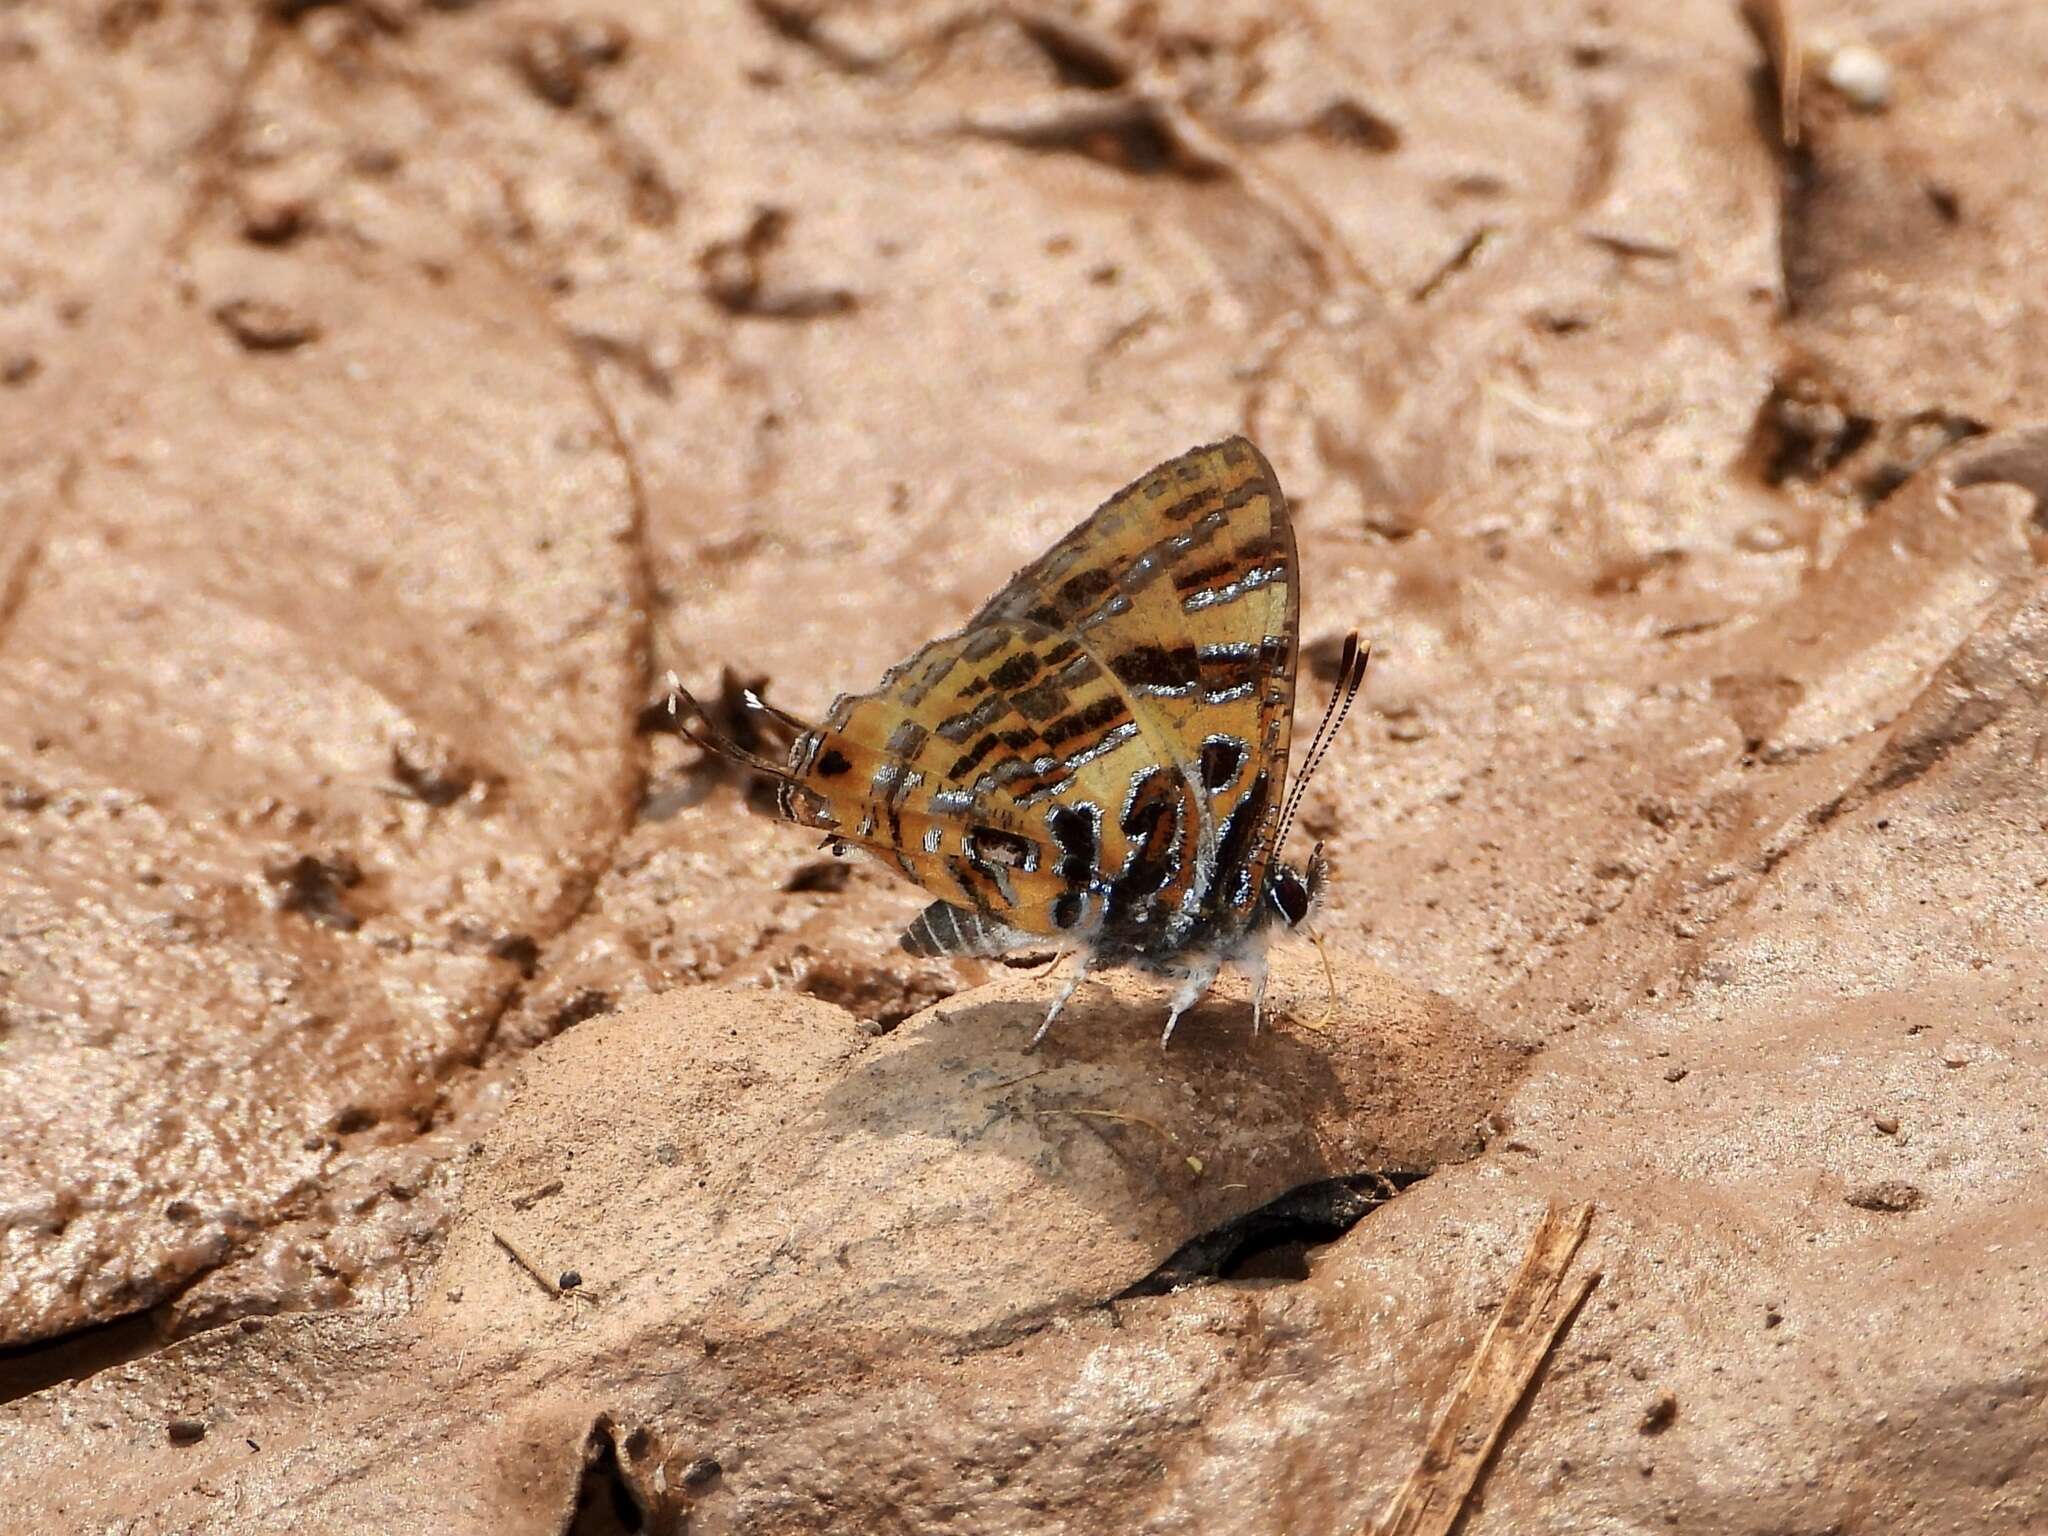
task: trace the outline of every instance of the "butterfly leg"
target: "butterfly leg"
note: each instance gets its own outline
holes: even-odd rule
[[[1263,1001],[1269,973],[1269,966],[1264,954],[1251,957],[1240,957],[1237,963],[1246,974],[1250,984],[1254,1036],[1259,1033],[1262,1021]]]
[[[1072,971],[1055,996],[1043,1022],[1028,1044],[1027,1049],[1035,1049],[1048,1033],[1057,1017],[1071,996],[1088,974],[1089,966],[1089,956],[1084,952],[1078,958]]]
[[[1209,962],[1200,966],[1190,974],[1175,993],[1171,1003],[1169,1017],[1161,1037],[1162,1049],[1166,1048],[1180,1016],[1201,999],[1212,985],[1220,967],[1218,962]]]

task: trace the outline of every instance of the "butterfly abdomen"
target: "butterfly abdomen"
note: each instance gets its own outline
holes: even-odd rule
[[[1017,947],[1022,943],[1039,942],[1035,936],[1022,933],[991,915],[966,909],[945,901],[934,901],[906,928],[899,941],[901,947],[912,955],[923,957],[946,955],[995,955]]]

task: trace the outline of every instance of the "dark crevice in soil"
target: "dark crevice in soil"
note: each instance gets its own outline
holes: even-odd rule
[[[649,1531],[650,1523],[621,1467],[618,1447],[611,1423],[607,1417],[594,1424],[585,1446],[585,1465],[572,1516],[564,1528],[564,1536],[618,1536]]]
[[[1820,484],[1867,510],[1877,505],[1954,444],[1985,434],[1985,424],[1965,414],[1936,406],[1900,416],[1881,417],[1855,408],[1845,393],[1808,362],[1799,362],[1780,374],[1753,422],[1744,458],[1752,474],[1773,489],[1792,483]]]
[[[1752,427],[1747,457],[1763,484],[1777,488],[1789,481],[1817,481],[1861,448],[1876,431],[1876,419],[1852,410],[1831,386],[1809,369],[1794,369],[1776,380]]]
[[[67,1333],[54,1339],[0,1350],[0,1403],[10,1402],[58,1385],[82,1381],[102,1371],[138,1361],[168,1346],[150,1311],[142,1311]]]
[[[1167,1294],[1184,1287],[1226,1280],[1262,1278],[1305,1279],[1307,1251],[1340,1238],[1361,1220],[1428,1175],[1423,1171],[1367,1171],[1304,1184],[1183,1244],[1154,1271],[1119,1294],[1118,1300]]]
[[[1063,86],[1100,91],[1114,90],[1128,84],[1136,67],[1125,51],[1110,38],[1073,19],[1048,11],[1018,10],[1010,15],[1016,27],[1045,55]]]

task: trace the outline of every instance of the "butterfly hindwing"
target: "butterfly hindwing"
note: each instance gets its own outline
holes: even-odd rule
[[[1082,923],[1093,858],[1075,856],[1070,825],[1049,815],[1058,793],[1081,764],[1124,743],[1137,733],[1121,692],[1080,646],[1035,626],[997,622],[934,641],[896,668],[874,693],[840,696],[822,722],[794,742],[782,797],[783,814],[868,850],[945,900],[978,916],[974,934],[986,934],[994,922],[1023,935],[1052,935]]]

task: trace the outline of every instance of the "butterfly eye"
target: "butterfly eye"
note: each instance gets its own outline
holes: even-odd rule
[[[1283,867],[1277,871],[1269,888],[1269,896],[1275,907],[1289,927],[1298,926],[1307,916],[1310,903],[1308,890],[1301,878],[1291,870]]]

